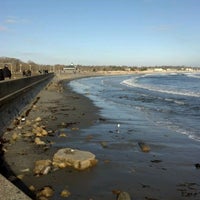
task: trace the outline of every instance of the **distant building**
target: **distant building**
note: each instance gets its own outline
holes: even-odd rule
[[[63,67],[63,68],[64,71],[73,70],[71,71],[76,70],[76,68],[72,62],[70,65],[67,65]]]

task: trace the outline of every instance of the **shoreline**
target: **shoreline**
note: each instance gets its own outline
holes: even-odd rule
[[[82,173],[70,169],[60,170],[38,177],[34,176],[33,171],[34,165],[34,161],[41,159],[49,159],[59,147],[56,142],[68,141],[68,145],[74,143],[79,147],[83,146],[82,143],[89,143],[93,139],[98,140],[97,136],[88,135],[84,137],[78,132],[84,129],[99,123],[99,121],[104,121],[99,114],[99,109],[95,106],[91,100],[84,96],[76,93],[67,88],[65,92],[62,92],[63,88],[58,82],[64,77],[56,77],[55,82],[38,94],[39,99],[36,104],[30,105],[31,109],[25,121],[20,123],[15,129],[4,134],[5,139],[10,140],[10,143],[6,143],[4,147],[6,150],[5,155],[7,163],[11,166],[14,172],[25,184],[27,188],[33,185],[35,189],[34,193],[46,185],[54,185],[58,197],[59,195],[59,188],[56,187],[56,182],[66,181],[66,176],[70,182],[66,186],[73,195],[67,199],[89,199],[84,183],[88,181],[94,181],[92,175],[99,173],[99,179],[100,189],[106,193],[103,197],[100,191],[96,191],[97,197],[90,197],[90,199],[116,199],[112,193],[112,189],[118,189],[119,182],[124,182],[121,189],[130,191],[134,190],[131,194],[142,199],[139,193],[144,192],[144,199],[150,199],[153,193],[158,192],[156,186],[165,187],[174,194],[175,198],[178,197],[178,190],[184,190],[182,199],[187,199],[187,195],[191,194],[190,199],[195,199],[195,193],[199,193],[200,189],[196,181],[195,175],[197,171],[193,165],[195,163],[192,158],[187,158],[188,161],[176,166],[175,160],[171,160],[171,154],[173,155],[175,149],[180,157],[181,155],[176,145],[180,146],[184,153],[188,155],[188,149],[195,158],[199,152],[189,150],[192,148],[194,149],[198,143],[194,142],[187,143],[189,139],[184,136],[172,137],[174,141],[170,141],[171,137],[170,135],[162,137],[144,138],[144,140],[149,141],[154,151],[148,154],[137,152],[137,140],[131,144],[134,150],[135,162],[131,168],[131,172],[127,174],[119,174],[119,177],[115,177],[115,168],[119,168],[120,162],[109,160],[109,155],[107,155],[107,148],[105,143],[101,143],[102,149],[97,150],[101,152],[99,156],[99,165]],[[42,126],[47,130],[49,134],[46,139],[40,138],[48,145],[42,146],[38,146],[34,144],[33,137],[29,135],[35,124]],[[190,182],[180,183],[177,187],[177,195],[170,185],[170,177],[174,182],[181,179],[180,173],[176,179],[176,171],[186,172],[191,174]],[[78,78],[89,77],[93,74],[74,75],[70,74],[66,82]],[[110,176],[111,185],[107,185],[106,191],[103,186],[104,179],[100,175]],[[68,130],[66,137],[59,137],[62,133],[63,128]],[[135,180],[132,186],[128,184],[131,175]],[[166,181],[166,183],[159,183],[160,177],[163,177],[163,182]],[[163,199],[162,195],[168,195],[163,192],[160,197],[155,199]],[[81,192],[85,194],[84,198],[78,195]],[[120,150],[116,158],[120,159]],[[187,174],[182,175],[187,180]],[[131,154],[127,153],[128,157],[134,152],[130,152]],[[151,185],[153,180],[156,185]],[[76,189],[78,194],[74,196]],[[191,186],[195,189],[190,190]],[[13,136],[14,132],[18,134]],[[40,117],[40,120],[35,120]],[[167,142],[163,143],[164,139]],[[122,171],[124,170],[122,165]],[[96,186],[94,185],[94,191]]]

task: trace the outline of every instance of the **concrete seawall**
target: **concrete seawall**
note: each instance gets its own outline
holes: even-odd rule
[[[50,73],[48,74],[40,75],[29,77],[19,79],[3,81],[0,82],[0,137],[5,130],[6,126],[10,124],[11,120],[16,116],[19,115],[23,108],[30,103],[30,102],[45,85],[54,77],[54,73]]]

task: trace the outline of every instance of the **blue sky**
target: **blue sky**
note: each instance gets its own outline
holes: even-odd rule
[[[76,64],[89,65],[117,65],[140,66],[173,65],[200,66],[200,0],[0,0],[0,56],[14,57],[26,62],[30,60],[40,64],[69,64],[72,62]]]

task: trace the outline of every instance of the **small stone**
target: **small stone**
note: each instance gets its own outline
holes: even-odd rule
[[[32,131],[37,137],[41,137],[49,135],[48,134],[48,132],[41,126],[34,126],[33,130]]]
[[[66,189],[65,189],[61,192],[60,196],[63,197],[68,197],[72,194]]]
[[[150,146],[143,142],[139,142],[138,145],[139,145],[142,152],[149,152],[151,150]]]
[[[100,143],[103,148],[107,148],[108,147],[107,142],[102,141],[101,143]]]
[[[80,129],[77,127],[72,127],[71,129],[72,131],[76,131]]]
[[[35,120],[35,122],[38,122],[42,121],[41,117],[37,117]]]
[[[59,133],[59,137],[66,137],[66,134],[65,133],[61,133],[60,135]]]
[[[51,169],[51,162],[52,164],[51,160],[39,160],[35,162],[34,174],[37,175],[44,175],[48,173]]]
[[[27,132],[23,134],[23,137],[32,137],[33,135],[33,133],[31,132]]]
[[[200,169],[200,163],[196,163],[195,165],[196,169]]]
[[[26,120],[26,125],[29,126],[31,125],[31,121],[30,120]]]
[[[42,197],[48,197],[46,198],[51,197],[52,197],[54,193],[54,191],[50,186],[46,186],[40,190],[37,194],[37,197],[41,198]]]
[[[30,186],[29,187],[30,192],[31,191],[35,191],[35,187],[32,185]]]
[[[24,174],[19,174],[21,175],[17,175],[17,178],[21,180],[24,178]]]
[[[131,198],[129,194],[130,193],[124,192],[120,192],[117,198],[117,200],[131,200]]]
[[[12,140],[15,141],[19,138],[19,136],[15,131],[12,136]]]
[[[36,137],[34,142],[35,142],[36,145],[45,145],[45,142],[43,141],[38,137]]]

